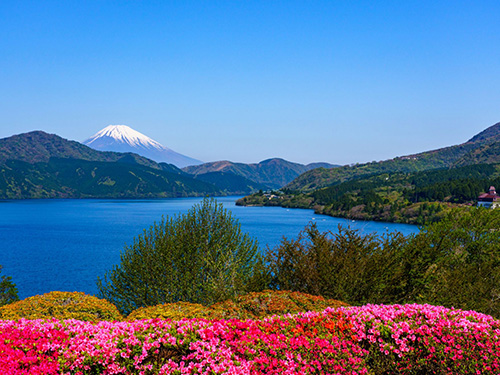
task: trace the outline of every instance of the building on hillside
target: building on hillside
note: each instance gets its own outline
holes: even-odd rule
[[[497,194],[494,186],[491,186],[488,193],[484,193],[478,196],[478,207],[493,208],[500,206],[500,195]]]

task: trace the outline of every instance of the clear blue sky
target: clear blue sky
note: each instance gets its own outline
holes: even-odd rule
[[[385,159],[463,142],[500,119],[500,1],[213,1],[29,1],[5,0],[0,2],[0,138],[33,130],[43,130],[70,139],[82,141],[109,124],[126,124],[178,152],[206,161],[223,160],[255,162],[275,156],[302,163],[321,161],[343,164]]]

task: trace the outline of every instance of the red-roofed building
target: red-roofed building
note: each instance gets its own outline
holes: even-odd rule
[[[500,206],[500,195],[497,194],[494,186],[491,186],[488,193],[486,193],[479,195],[478,200],[478,207],[493,208]]]

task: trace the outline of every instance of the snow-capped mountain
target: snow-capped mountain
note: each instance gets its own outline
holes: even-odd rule
[[[129,152],[138,154],[158,162],[164,162],[173,164],[180,168],[191,165],[198,165],[203,163],[203,162],[178,153],[162,145],[158,142],[135,130],[125,125],[109,125],[88,139],[83,142],[83,144],[100,151]]]

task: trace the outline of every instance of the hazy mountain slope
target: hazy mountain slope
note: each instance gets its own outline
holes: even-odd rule
[[[342,167],[328,170],[322,169],[317,169],[304,173],[287,185],[286,189],[298,191],[308,191],[332,185],[346,181],[387,172],[415,172],[439,168],[446,168],[458,165],[464,165],[488,162],[485,154],[489,148],[488,145],[493,143],[500,138],[500,123],[497,123],[477,135],[467,142],[462,144],[425,152],[396,158],[384,161],[368,163]],[[496,162],[497,159],[490,157],[491,162]],[[489,152],[494,153],[494,144]],[[478,156],[474,156],[477,152]]]
[[[207,163],[197,166],[190,166],[181,169],[189,174],[198,175],[213,172],[228,172],[245,178],[263,185],[269,188],[276,189],[284,186],[302,173],[318,165],[336,167],[327,163],[316,163],[305,165],[291,162],[277,158],[273,158],[254,164],[235,163],[228,161],[220,161]]]
[[[176,165],[178,167],[201,164],[203,162],[176,152],[162,145],[158,142],[135,130],[125,125],[109,125],[82,143],[94,149],[102,151],[127,152],[133,152],[158,162],[164,162]]]

